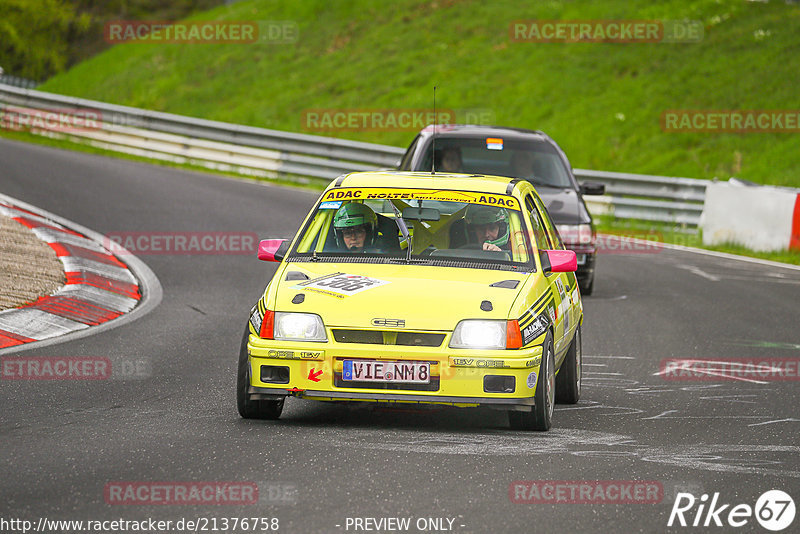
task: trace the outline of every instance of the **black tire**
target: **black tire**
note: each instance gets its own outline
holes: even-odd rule
[[[592,274],[591,277],[581,282],[579,279],[580,292],[582,296],[587,296],[591,295],[593,291],[594,281],[594,274]]]
[[[534,406],[530,412],[508,411],[510,425],[513,430],[526,430],[547,431],[551,427],[554,403],[555,387],[555,366],[552,333],[548,333],[543,346],[542,363],[540,367],[534,394]]]
[[[285,399],[277,400],[249,400],[248,389],[250,385],[250,367],[248,363],[247,345],[249,334],[249,327],[246,327],[240,348],[237,375],[237,382],[236,391],[238,412],[242,418],[251,419],[267,419],[274,420],[280,417],[284,405]]]
[[[582,351],[581,328],[579,323],[572,342],[570,346],[556,378],[556,402],[563,404],[575,404],[579,401],[581,389],[582,363]]]

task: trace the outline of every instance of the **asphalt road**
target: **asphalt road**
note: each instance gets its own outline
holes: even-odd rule
[[[37,356],[100,356],[146,363],[147,376],[127,380],[83,381],[0,381],[0,519],[153,519],[261,517],[279,519],[279,532],[357,532],[347,518],[409,517],[415,533],[418,518],[445,518],[438,530],[428,522],[429,531],[481,532],[631,532],[704,531],[696,527],[667,527],[676,488],[696,495],[720,493],[719,503],[754,505],[763,492],[777,488],[800,500],[800,398],[796,381],[669,381],[658,375],[663,358],[800,357],[800,271],[664,249],[657,253],[604,254],[599,258],[595,294],[584,299],[584,391],[578,406],[557,406],[552,430],[546,434],[509,431],[504,413],[480,409],[398,410],[347,407],[290,399],[279,422],[244,421],[236,413],[234,391],[238,346],[249,309],[275,269],[250,255],[140,255],[159,278],[165,295],[156,310],[124,326],[81,339],[19,353]],[[253,231],[262,237],[291,236],[317,195],[313,192],[217,177],[0,140],[0,191],[101,232]],[[104,487],[117,482],[256,482],[260,487],[259,503],[248,505],[108,505]],[[509,489],[515,480],[657,481],[665,488],[662,502],[626,504],[579,503],[535,504],[510,502]],[[752,516],[744,527],[705,528],[713,532],[766,532]],[[685,517],[693,522],[697,505]]]

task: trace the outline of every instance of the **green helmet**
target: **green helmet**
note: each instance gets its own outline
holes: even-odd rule
[[[468,225],[483,225],[495,223],[499,223],[500,229],[497,239],[488,241],[488,243],[501,247],[505,246],[509,240],[509,236],[508,213],[506,209],[497,207],[475,204],[470,204],[467,208],[465,215],[465,220]]]
[[[335,214],[333,223],[337,245],[344,246],[344,241],[342,235],[342,230],[361,226],[365,226],[366,232],[365,246],[371,246],[373,243],[377,229],[377,216],[369,207],[363,204],[354,202],[350,202],[340,207]]]

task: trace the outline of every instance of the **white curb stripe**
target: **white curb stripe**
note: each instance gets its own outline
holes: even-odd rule
[[[84,247],[98,252],[109,253],[104,247],[88,239],[71,234],[48,228],[40,227],[32,229],[34,233],[42,240],[48,243],[62,243]]]
[[[107,278],[132,283],[138,285],[136,280],[130,272],[126,269],[114,266],[101,262],[73,256],[62,256],[58,258],[63,262],[65,268],[65,272],[77,272],[84,271],[94,273]]]
[[[73,331],[88,328],[88,325],[32,308],[17,309],[7,310],[0,312],[0,329],[8,331],[31,339],[40,340],[62,335]]]
[[[4,205],[0,205],[0,213],[12,218],[19,217],[23,217],[32,221],[38,222],[42,224],[66,230],[62,225],[43,217],[15,209]]]
[[[83,284],[68,284],[53,294],[53,296],[61,295],[80,299],[105,309],[113,311],[123,312],[127,312],[133,309],[139,300],[101,289],[96,287]]]

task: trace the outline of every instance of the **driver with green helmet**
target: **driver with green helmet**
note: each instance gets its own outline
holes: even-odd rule
[[[333,223],[336,242],[337,246],[350,252],[364,252],[366,248],[373,247],[376,241],[378,230],[378,222],[376,214],[366,205],[354,202],[350,202],[341,206],[335,214]]]
[[[493,251],[510,251],[508,213],[506,209],[497,207],[475,204],[470,204],[466,210],[465,219],[470,240],[482,245],[482,250]]]

